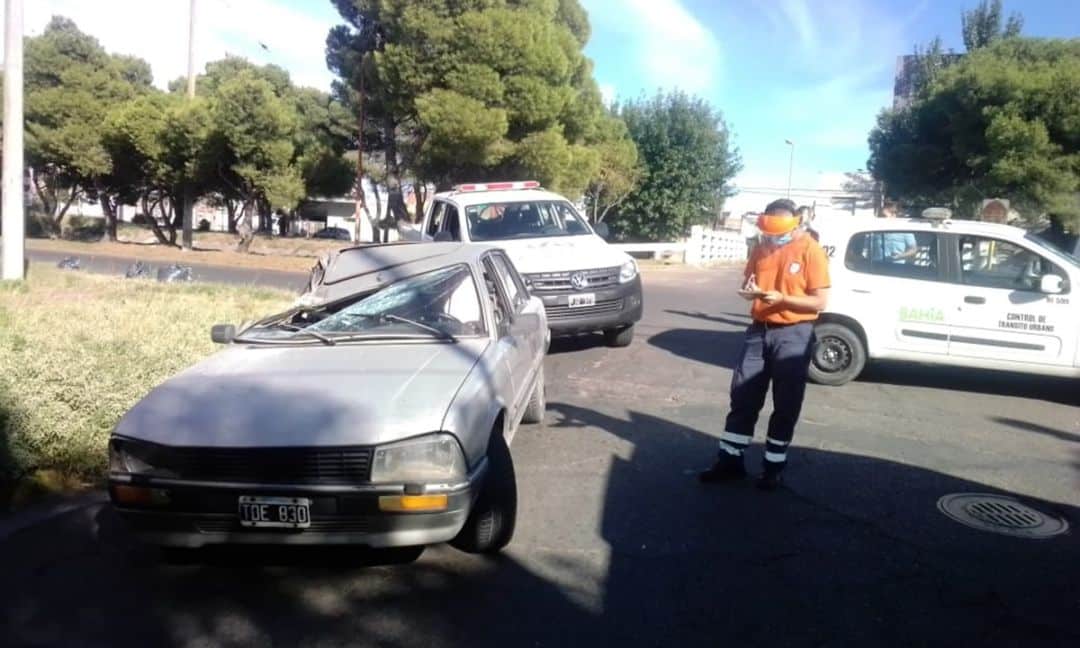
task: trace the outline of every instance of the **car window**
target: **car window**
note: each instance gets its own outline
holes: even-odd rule
[[[507,323],[510,310],[501,281],[490,256],[483,260],[483,276],[491,304],[496,325],[501,336],[504,331],[503,327]]]
[[[845,266],[851,270],[863,273],[924,280],[938,280],[938,235],[933,232],[897,230],[899,231],[878,231],[857,233],[850,239],[845,256]]]
[[[490,241],[525,238],[564,236],[588,234],[589,228],[567,201],[521,201],[517,202],[487,203],[472,205],[465,208],[465,217],[471,240],[476,241]]]
[[[437,201],[434,204],[429,222],[425,233],[432,238],[436,235],[442,226],[446,205],[446,203]]]
[[[506,288],[509,300],[512,305],[515,312],[519,312],[525,306],[528,301],[528,295],[523,283],[520,278],[515,269],[507,258],[501,254],[494,254],[491,258],[502,283]]]
[[[1038,292],[1042,276],[1052,274],[1063,277],[1067,276],[1061,268],[1033,251],[1010,242],[993,238],[974,236],[962,236],[960,240],[961,280],[964,284],[983,287]]]
[[[442,225],[439,231],[446,232],[448,236],[448,240],[455,241],[461,241],[460,221],[458,217],[458,212],[456,207],[446,203]]]

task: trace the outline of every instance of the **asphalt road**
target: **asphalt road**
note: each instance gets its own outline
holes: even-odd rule
[[[521,506],[516,538],[503,556],[493,559],[464,555],[444,546],[430,548],[414,563],[388,552],[242,550],[207,552],[180,563],[157,563],[155,553],[134,548],[106,506],[86,506],[0,539],[0,614],[3,645],[200,646],[615,646],[1080,645],[1080,546],[1075,531],[1049,540],[1020,539],[971,529],[941,515],[935,505],[943,494],[973,492],[1012,494],[1038,509],[1080,526],[1080,389],[1065,381],[909,367],[879,367],[845,388],[810,388],[784,490],[765,495],[748,484],[702,487],[694,473],[710,464],[726,408],[726,390],[746,319],[744,302],[730,296],[732,272],[661,270],[646,275],[647,314],[630,349],[608,350],[594,336],[556,342],[548,361],[549,409],[544,426],[524,426],[513,442]]]

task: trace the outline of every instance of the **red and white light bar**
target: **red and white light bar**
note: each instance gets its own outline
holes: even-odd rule
[[[535,189],[540,188],[540,183],[536,181],[517,181],[515,182],[473,183],[469,184],[462,184],[454,186],[453,190],[457,192],[474,192],[515,190],[526,189]]]

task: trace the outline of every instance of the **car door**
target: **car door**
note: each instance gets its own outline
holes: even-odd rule
[[[492,304],[492,309],[495,316],[494,328],[496,339],[495,345],[497,360],[505,369],[510,379],[510,384],[504,389],[500,387],[501,394],[509,409],[511,420],[516,421],[524,405],[522,395],[528,387],[528,358],[530,352],[525,341],[514,335],[513,328],[514,305],[507,288],[503,283],[493,258],[493,254],[489,253],[483,257],[482,264],[484,279]]]
[[[538,365],[535,360],[538,355],[538,330],[541,319],[535,311],[535,305],[509,260],[501,251],[489,254],[488,259],[497,276],[511,310],[510,317],[509,336],[515,352],[511,357],[513,364],[511,368],[517,389],[515,404],[522,407],[528,399]]]
[[[951,296],[949,355],[955,357],[1069,366],[1073,361],[1075,338],[1068,294],[1050,295],[1041,292],[1040,283],[1043,275],[1053,274],[1064,278],[1069,276],[1064,270],[1044,255],[1020,243],[992,236],[960,234],[952,238],[958,262]]]
[[[514,306],[514,334],[525,339],[531,352],[529,359],[531,368],[535,371],[538,367],[546,350],[546,328],[542,314],[544,308],[542,300],[531,298],[524,281],[507,255],[502,250],[492,254],[496,269],[504,285],[508,286]]]
[[[422,238],[427,241],[433,241],[438,233],[444,227],[444,219],[447,205],[444,201],[436,200],[433,205],[424,226]]]
[[[845,268],[850,271],[845,286],[834,286],[845,293],[839,296],[846,305],[845,311],[858,314],[858,320],[866,332],[874,354],[895,356],[944,355],[948,354],[948,326],[946,322],[947,297],[944,290],[947,275],[944,266],[939,232],[931,230],[898,228],[894,230],[874,230],[854,233],[850,238],[844,257]]]

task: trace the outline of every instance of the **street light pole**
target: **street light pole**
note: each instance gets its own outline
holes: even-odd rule
[[[193,206],[194,199],[189,182],[185,182],[182,197],[182,227],[181,244],[183,250],[191,250],[193,246]],[[190,0],[189,9],[189,31],[187,77],[187,87],[186,91],[188,102],[195,98],[195,51],[194,45],[195,31],[195,16],[196,0]]]
[[[789,167],[788,183],[787,188],[787,199],[788,197],[790,200],[792,183],[793,161],[795,147],[795,143],[791,139],[786,139],[784,143],[790,146]]]
[[[23,122],[23,0],[5,0],[5,46],[3,94],[2,212],[2,268],[0,278],[7,280],[20,280],[24,279],[25,233]]]

